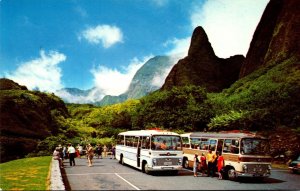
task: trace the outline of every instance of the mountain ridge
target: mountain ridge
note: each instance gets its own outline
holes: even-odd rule
[[[220,58],[216,56],[212,47],[204,30],[201,26],[197,26],[194,30],[192,35],[191,42],[187,56],[177,62],[167,77],[161,89],[163,90],[167,90],[175,86],[179,86],[192,85],[201,86],[205,88],[210,92],[219,92],[228,87],[236,81],[240,72],[241,65],[244,59],[244,55],[236,55],[226,59]]]

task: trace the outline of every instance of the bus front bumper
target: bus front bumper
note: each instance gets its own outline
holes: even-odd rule
[[[271,176],[270,175],[270,173],[269,172],[261,173],[254,173],[240,172],[236,172],[236,177],[255,177],[259,178],[259,177],[263,178]]]
[[[182,166],[151,166],[153,167],[148,167],[148,170],[151,171],[177,171],[182,170]]]

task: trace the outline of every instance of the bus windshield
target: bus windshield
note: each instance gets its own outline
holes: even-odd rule
[[[152,135],[151,145],[151,149],[154,150],[181,150],[181,140],[180,136],[170,135],[154,135],[153,137]]]
[[[241,144],[241,154],[250,155],[265,155],[269,154],[270,147],[269,143],[267,139],[247,138],[244,138],[246,139],[242,139]]]

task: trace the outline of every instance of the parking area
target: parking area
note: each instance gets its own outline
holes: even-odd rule
[[[283,190],[299,190],[300,186],[298,174],[292,174],[287,170],[272,170],[272,174],[271,177],[267,178],[263,181],[247,180],[240,181],[218,180],[218,178],[204,177],[193,177],[193,174],[191,170],[183,170],[179,172],[177,176],[172,175],[169,173],[156,173],[153,175],[148,175],[136,169],[126,165],[124,166],[118,163],[118,161],[109,157],[102,159],[94,159],[94,164],[92,167],[88,167],[86,159],[82,157],[81,159],[76,158],[76,166],[70,167],[67,160],[64,161],[65,167],[63,170],[63,176],[67,184],[66,187],[67,190],[270,190],[274,190],[278,189]]]

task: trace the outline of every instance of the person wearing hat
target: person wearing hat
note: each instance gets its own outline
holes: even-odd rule
[[[194,177],[197,177],[198,166],[199,164],[198,154],[196,153],[195,152],[193,167]]]

